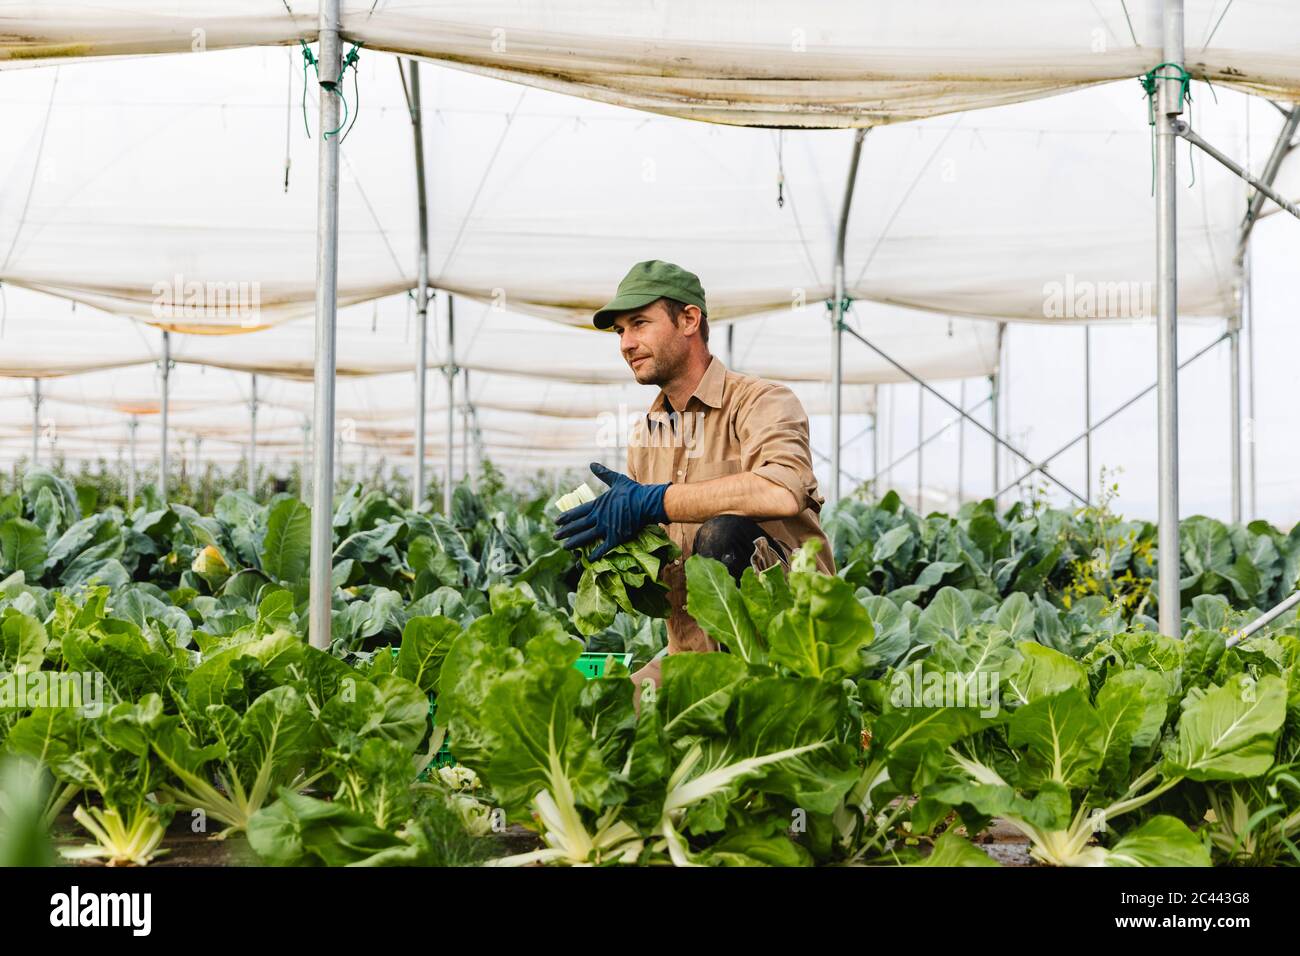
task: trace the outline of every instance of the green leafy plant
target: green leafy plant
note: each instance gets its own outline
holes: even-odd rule
[[[658,581],[663,564],[675,559],[680,552],[660,526],[654,525],[642,529],[633,539],[610,550],[594,562],[586,557],[591,548],[584,548],[581,557],[582,573],[577,587],[573,610],[574,623],[581,634],[590,635],[610,627],[620,609],[628,614],[640,614],[652,617],[666,617],[669,610],[666,587]],[[562,512],[595,499],[595,494],[585,483],[555,501],[555,510]]]

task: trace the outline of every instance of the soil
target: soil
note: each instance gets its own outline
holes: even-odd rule
[[[169,827],[163,845],[167,853],[151,863],[150,867],[205,867],[260,866],[260,862],[241,834],[227,839],[217,839],[205,833],[193,833],[190,815],[178,812]],[[495,857],[529,852],[542,846],[540,839],[535,833],[519,825],[512,825],[503,832],[482,838],[496,843]],[[53,827],[53,837],[56,848],[81,846],[89,842],[89,837],[68,812],[60,816]],[[75,866],[104,866],[100,860],[76,861]]]
[[[169,827],[163,846],[168,852],[150,865],[157,867],[206,867],[259,866],[259,861],[241,834],[224,840],[216,839],[204,833],[192,832],[190,815],[178,812]],[[1015,867],[1040,865],[1029,855],[1030,845],[1021,833],[1005,823],[995,822],[974,841],[976,846],[1001,865]],[[527,853],[543,845],[536,833],[519,825],[511,825],[504,832],[483,837],[495,844],[493,857]],[[86,844],[88,837],[68,812],[59,817],[53,829],[55,847],[71,847]],[[77,861],[78,866],[102,866],[101,861]]]
[[[991,858],[1003,866],[1021,867],[1039,865],[1030,855],[1030,843],[1019,831],[1002,821],[996,820],[977,839],[975,845],[982,850]]]

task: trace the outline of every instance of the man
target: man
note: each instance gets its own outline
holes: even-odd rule
[[[720,559],[738,581],[746,565],[761,570],[784,561],[807,539],[821,540],[818,567],[833,574],[831,552],[817,519],[822,503],[810,459],[808,419],[796,396],[785,386],[729,371],[709,352],[706,298],[697,276],[675,265],[655,260],[636,264],[620,284],[615,298],[594,316],[594,326],[617,332],[621,353],[639,383],[658,385],[661,390],[629,444],[627,477],[593,463],[592,471],[611,487],[606,493],[559,516],[556,537],[573,549],[600,541],[593,558],[627,541],[652,521],[666,525],[669,537],[681,548],[682,557],[665,568],[660,578],[669,590],[668,653],[718,650],[686,610],[685,559],[694,553]],[[645,678],[659,683],[659,659],[632,675],[639,689]]]

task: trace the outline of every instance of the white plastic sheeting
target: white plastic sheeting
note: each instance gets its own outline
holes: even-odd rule
[[[0,95],[7,131],[0,147],[0,280],[68,297],[179,332],[250,332],[311,314],[314,295],[314,141],[307,138],[301,111],[301,76],[290,50],[260,50],[86,64],[3,74]],[[631,263],[648,257],[675,260],[701,275],[714,319],[752,315],[828,298],[835,229],[850,147],[847,134],[733,129],[644,115],[441,69],[426,82],[426,170],[430,186],[431,280],[440,288],[509,309],[585,325]],[[1141,88],[1133,80],[1038,102],[874,130],[867,138],[847,244],[848,293],[856,299],[974,317],[1059,321],[1086,317],[1047,309],[1045,289],[1068,283],[1148,283],[1153,279],[1150,135]],[[414,285],[415,212],[410,123],[393,58],[363,54],[357,122],[343,145],[339,282],[343,305],[403,291]],[[1181,311],[1186,316],[1225,315],[1234,299],[1230,261],[1240,209],[1240,190],[1227,172],[1197,158],[1197,186],[1180,195]],[[1238,96],[1221,90],[1218,104],[1198,87],[1195,120],[1205,135],[1230,152],[1240,138]]]
[[[879,0],[869,5],[858,0],[723,0],[606,4],[583,0],[437,0],[417,4],[388,0],[343,0],[341,26],[344,39],[554,91],[711,122],[763,126],[837,127],[880,124],[1031,99],[1090,83],[1137,75],[1160,63],[1159,0]],[[201,50],[314,40],[319,6],[302,0],[278,4],[266,0],[6,0],[0,4],[0,65],[65,62],[71,58]],[[1287,0],[1185,0],[1188,65],[1197,76],[1270,95],[1300,97],[1300,8]]]
[[[546,414],[571,415],[639,393],[648,405],[654,390],[636,386],[612,332],[573,328],[459,299],[455,311],[455,366],[472,371],[475,400]],[[79,373],[78,379],[110,382],[114,389],[140,393],[140,378],[120,374],[91,377],[88,372],[156,365],[161,356],[161,332],[139,323],[22,288],[7,288],[0,316],[0,378],[49,378]],[[819,303],[802,310],[772,313],[737,323],[728,346],[727,324],[712,325],[710,347],[726,362],[733,351],[737,370],[796,385],[818,413],[827,405],[825,383],[830,331],[823,307]],[[906,314],[897,309],[871,308],[872,316],[859,327],[895,351],[900,359],[943,378],[979,376],[996,367],[996,335],[989,324]],[[172,362],[308,382],[312,377],[313,344],[311,320],[298,320],[249,336],[194,336],[172,333]],[[389,377],[416,369],[414,318],[406,296],[395,296],[339,311],[339,378]],[[864,349],[845,356],[845,382],[862,386],[904,380],[895,369]],[[440,295],[431,308],[427,367],[437,370],[446,365],[447,298]],[[388,404],[401,403],[409,413],[409,395],[396,396],[387,384]],[[538,394],[559,395],[558,411],[537,400]],[[434,375],[428,388],[431,403],[443,394]]]
[[[469,372],[469,401],[477,433],[470,441],[496,462],[513,462],[515,467],[575,466],[612,453],[626,441],[627,422],[648,408],[656,389],[635,384],[619,356],[615,335],[564,327],[533,317],[495,313],[490,307],[467,302],[458,313],[458,367]],[[128,423],[135,419],[139,461],[153,462],[159,446],[161,333],[144,325],[24,289],[7,289],[0,340],[0,457],[30,455],[32,374],[42,376],[40,421],[42,448],[76,457],[114,456],[129,439]],[[171,447],[178,454],[197,437],[217,460],[235,459],[246,450],[250,432],[251,373],[258,372],[258,457],[300,458],[311,409],[312,322],[300,319],[252,336],[209,337],[174,334],[169,392]],[[413,332],[405,296],[340,311],[341,374],[336,407],[337,435],[345,450],[373,449],[372,459],[409,461],[413,447]],[[757,361],[773,365],[791,347],[806,348],[811,364],[824,349],[825,321],[810,344],[800,335],[735,336],[733,347],[738,367]],[[447,400],[445,378],[432,374],[426,400],[430,458],[438,464],[444,451]],[[581,382],[556,378],[548,357],[557,347],[586,357],[601,373]],[[811,416],[830,411],[829,385],[815,379],[789,382]],[[102,350],[98,370],[65,375],[60,356],[66,350],[76,353],[79,340]],[[859,416],[874,410],[875,385],[858,382],[845,387],[844,413]],[[948,349],[954,360],[979,368],[993,356],[957,338]],[[493,353],[504,347],[493,335],[499,324],[508,330],[515,362],[509,374],[494,370]],[[465,376],[456,385],[454,442],[464,444]],[[433,311],[434,338],[445,329],[445,303]],[[726,326],[719,326],[713,344],[726,361]],[[429,351],[429,366],[436,370],[446,362],[440,346]],[[872,365],[849,363],[859,377],[867,377]],[[941,349],[943,333],[937,329],[928,347]],[[748,331],[762,331],[768,320],[747,324]]]

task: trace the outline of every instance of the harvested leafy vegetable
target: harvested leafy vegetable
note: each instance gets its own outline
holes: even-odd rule
[[[667,589],[657,580],[662,566],[677,557],[680,552],[660,526],[652,525],[642,529],[635,538],[612,549],[596,561],[588,561],[589,548],[582,549],[581,560],[583,570],[577,590],[573,611],[574,623],[581,634],[589,636],[610,627],[619,609],[629,614],[660,618],[668,616]],[[561,513],[595,499],[595,493],[584,483],[572,492],[557,499],[555,506]]]

